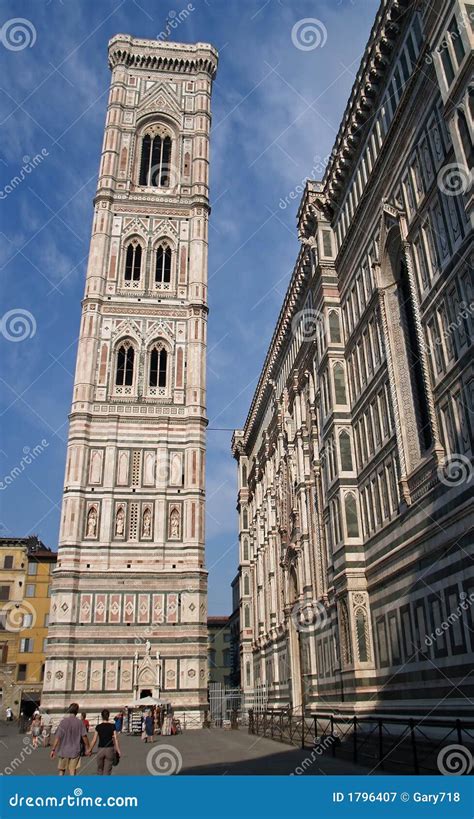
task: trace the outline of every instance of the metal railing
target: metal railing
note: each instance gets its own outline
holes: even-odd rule
[[[438,755],[443,748],[453,744],[466,747],[468,753],[474,752],[474,721],[457,719],[452,721],[442,719],[377,716],[336,716],[332,714],[295,714],[288,710],[280,711],[274,710],[258,713],[251,710],[249,714],[249,733],[267,737],[287,744],[296,745],[302,748],[319,746],[335,757],[343,758],[376,770],[394,770],[408,771],[415,774],[438,771]]]

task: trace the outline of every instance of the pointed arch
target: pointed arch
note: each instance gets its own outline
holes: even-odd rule
[[[145,244],[144,239],[136,235],[134,235],[124,240],[123,249],[123,271],[122,276],[124,286],[128,288],[139,288],[142,277],[142,271],[144,266],[145,250]]]
[[[158,397],[164,397],[169,393],[171,377],[171,357],[169,348],[162,338],[158,338],[151,343],[148,349],[147,360],[147,391],[148,395]]]
[[[131,394],[133,389],[136,364],[136,352],[134,344],[130,338],[124,338],[116,344],[115,348],[114,365],[114,392],[117,394]]]
[[[139,163],[138,182],[140,186],[164,188],[170,188],[174,182],[172,173],[174,157],[173,157],[175,141],[171,131],[164,123],[155,123],[146,126],[138,140],[140,158]]]

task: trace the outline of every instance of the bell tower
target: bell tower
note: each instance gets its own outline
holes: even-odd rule
[[[42,704],[57,713],[74,700],[89,712],[122,706],[151,691],[173,705],[176,713],[199,714],[207,704],[207,577],[204,554],[206,387],[206,361],[209,140],[211,87],[217,66],[217,51],[207,43],[185,44],[138,39],[119,34],[109,42],[109,64],[112,75],[96,197],[71,412],[57,570],[54,575]]]

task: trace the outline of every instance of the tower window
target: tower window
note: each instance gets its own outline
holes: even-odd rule
[[[126,282],[138,282],[140,279],[141,270],[142,250],[141,245],[136,241],[132,241],[127,247],[126,253],[125,270],[124,278]]]
[[[128,341],[119,347],[117,354],[117,358],[116,377],[115,382],[116,386],[131,386],[133,383],[134,355],[134,348]]]
[[[172,248],[160,245],[157,249],[156,254],[155,281],[156,285],[169,284],[171,279],[171,249]]]
[[[151,352],[150,359],[149,384],[150,387],[156,387],[165,388],[167,385],[167,351],[163,348],[154,347]]]
[[[172,142],[170,137],[157,135],[153,137],[148,133],[143,137],[140,167],[139,184],[144,186],[163,187],[170,187],[170,170]]]

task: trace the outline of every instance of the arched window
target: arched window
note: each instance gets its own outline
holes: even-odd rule
[[[126,249],[125,270],[124,275],[124,279],[126,283],[138,282],[140,280],[142,255],[142,248],[140,244],[137,240],[133,240],[128,245]]]
[[[350,437],[347,431],[342,431],[339,436],[339,442],[341,465],[341,469],[344,471],[351,471],[353,467],[352,463],[351,448]]]
[[[345,497],[344,502],[346,522],[347,534],[348,537],[359,537],[359,532],[356,499],[352,493],[348,493]]]
[[[144,186],[163,187],[170,187],[170,171],[172,142],[170,136],[165,136],[157,134],[153,136],[147,133],[143,138],[140,165],[139,184]]]
[[[243,542],[243,560],[247,561],[248,559],[249,561],[249,547],[247,538],[245,538]]]
[[[361,662],[367,662],[369,658],[368,657],[367,627],[367,620],[366,615],[363,609],[358,609],[355,617],[358,654],[359,660]]]
[[[127,341],[122,343],[117,352],[115,386],[120,387],[132,386],[133,382],[134,360],[134,349],[131,343]]]
[[[334,366],[333,375],[334,379],[335,399],[336,404],[346,404],[346,393],[345,380],[344,369],[343,365],[339,361]]]
[[[167,384],[167,361],[168,357],[166,349],[156,345],[151,351],[150,356],[149,381],[149,387],[156,388],[166,388]]]
[[[338,313],[333,310],[329,312],[329,329],[330,341],[336,343],[341,343],[341,338],[340,323]]]
[[[242,486],[247,486],[247,468],[245,464],[243,465],[242,466]]]
[[[171,278],[171,265],[172,253],[171,248],[165,245],[160,245],[156,251],[155,274],[155,284],[162,287],[170,284]]]
[[[250,612],[249,607],[247,604],[244,608],[244,627],[246,628],[250,628]]]
[[[248,528],[248,513],[246,509],[244,509],[243,512],[243,528],[246,529]]]
[[[244,579],[243,590],[244,595],[250,595],[249,579],[248,575],[244,575]]]
[[[473,163],[473,146],[464,110],[460,109],[457,112],[457,120],[458,130],[465,159],[468,166],[471,167]]]

